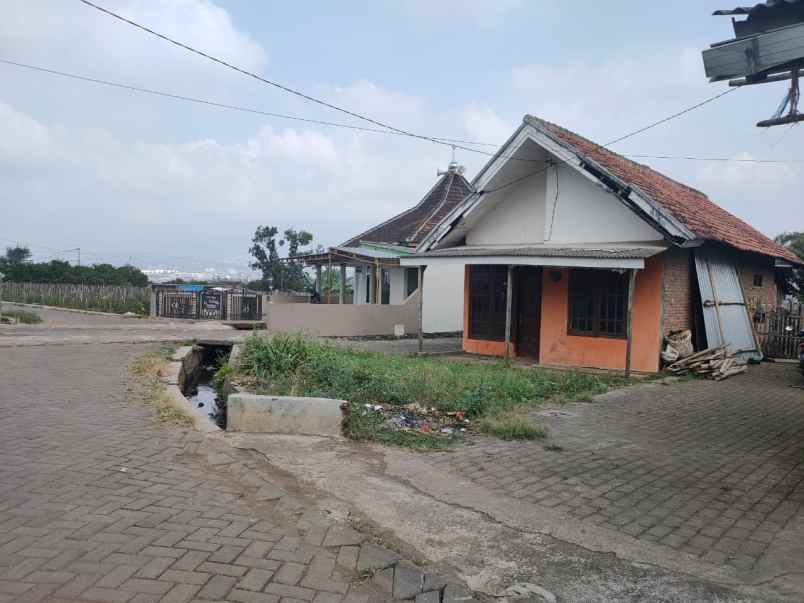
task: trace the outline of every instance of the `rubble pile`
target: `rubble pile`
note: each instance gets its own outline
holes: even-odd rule
[[[451,436],[458,432],[466,432],[471,429],[471,422],[465,415],[464,411],[443,411],[434,407],[424,407],[416,403],[400,406],[385,404],[365,404],[364,406],[368,411],[380,414],[384,419],[387,426],[392,429],[402,431],[413,431],[421,433]]]
[[[729,377],[746,371],[746,364],[727,351],[726,346],[718,346],[689,355],[669,365],[668,370],[675,374],[684,374],[690,372],[719,381]]]

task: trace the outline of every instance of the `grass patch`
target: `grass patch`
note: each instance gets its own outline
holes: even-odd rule
[[[22,324],[37,324],[42,322],[42,318],[37,314],[33,312],[22,310],[0,310],[0,317],[13,319]]]
[[[478,426],[480,431],[489,435],[492,435],[504,440],[533,440],[546,438],[548,434],[547,428],[540,425],[535,424],[531,418],[525,414],[520,412],[510,412],[495,416],[483,417],[479,422]]]
[[[526,436],[527,430],[520,420],[518,428],[510,415],[504,423],[501,418],[515,409],[522,413],[549,400],[566,401],[583,399],[632,382],[620,376],[533,368],[519,368],[502,361],[489,363],[459,362],[442,358],[383,354],[347,349],[329,343],[292,335],[263,336],[254,334],[245,343],[238,380],[252,390],[263,394],[325,397],[348,400],[350,413],[344,428],[347,436],[360,440],[370,440],[416,447],[431,446],[429,440],[437,438],[439,447],[451,438],[388,429],[379,413],[357,413],[366,404],[381,404],[401,407],[413,403],[443,412],[462,411],[475,425],[479,420],[501,417],[498,427],[488,426],[489,433]],[[425,444],[419,435],[428,440]]]
[[[135,358],[129,365],[129,385],[128,390],[130,399],[136,400],[151,407],[156,421],[161,424],[190,427],[193,423],[193,419],[186,413],[172,406],[161,381],[161,376],[168,364],[171,351],[164,349],[157,352],[148,352]]]

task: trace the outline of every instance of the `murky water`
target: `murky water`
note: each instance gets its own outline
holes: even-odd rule
[[[208,381],[202,380],[197,386],[195,392],[187,398],[196,412],[202,416],[210,420],[223,429],[226,429],[226,407],[225,403],[220,401],[216,390],[212,387]]]

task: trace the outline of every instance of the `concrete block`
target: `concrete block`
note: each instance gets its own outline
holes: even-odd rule
[[[395,568],[393,587],[393,597],[396,599],[410,599],[421,593],[424,580],[423,574],[417,569],[404,563],[399,563]]]
[[[363,544],[360,548],[360,552],[357,566],[358,572],[373,571],[386,568],[394,564],[399,561],[400,557],[399,555],[383,547],[373,544]]]
[[[289,397],[237,393],[229,396],[227,404],[227,430],[237,432],[296,434],[307,435],[341,436],[342,412],[340,408],[343,401],[323,398]]]

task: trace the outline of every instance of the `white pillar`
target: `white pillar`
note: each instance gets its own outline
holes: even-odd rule
[[[419,265],[418,268],[418,301],[417,316],[418,338],[418,352],[422,354],[423,348],[423,278],[424,266]]]

